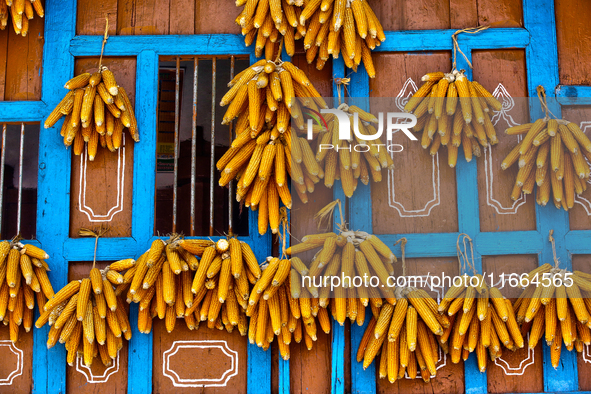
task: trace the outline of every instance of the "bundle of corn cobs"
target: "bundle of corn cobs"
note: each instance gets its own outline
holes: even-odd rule
[[[412,379],[416,378],[418,371],[425,382],[436,376],[436,365],[439,355],[439,347],[435,337],[441,335],[451,324],[445,315],[437,314],[437,303],[424,290],[411,287],[396,289],[396,304],[385,303],[379,311],[379,315],[372,318],[361,340],[357,354],[357,361],[362,362],[365,370],[372,362],[381,349],[379,372],[380,379],[387,377],[391,383],[404,377],[405,373]]]
[[[120,148],[122,144],[124,128],[128,128],[130,134],[134,141],[139,142],[139,135],[133,107],[123,87],[117,85],[113,73],[104,66],[94,73],[83,73],[69,80],[64,87],[70,90],[45,121],[44,128],[51,128],[63,115],[67,115],[60,131],[66,147],[73,145],[74,154],[81,155],[86,142],[89,160],[93,161],[96,155],[99,143],[101,147],[114,151]]]
[[[131,339],[132,331],[124,304],[113,287],[119,285],[123,280],[122,271],[127,271],[124,275],[135,267],[135,262],[132,258],[111,263],[105,270],[100,270],[96,267],[92,268],[88,277],[81,280],[73,280],[59,291],[44,304],[43,311],[35,324],[38,329],[47,323],[51,326],[48,336],[47,347],[51,348],[58,342],[65,343],[68,364],[72,366],[79,354],[82,358],[83,363],[90,368],[96,356],[100,356],[102,362],[107,368],[116,357],[123,344],[122,335],[127,340]]]
[[[585,158],[591,161],[591,142],[576,123],[561,120],[542,118],[535,122],[511,127],[506,130],[507,135],[524,135],[523,139],[515,147],[502,162],[501,167],[504,170],[518,163],[519,169],[511,196],[512,200],[517,200],[522,193],[527,194],[533,193],[534,187],[537,184],[536,202],[544,206],[550,201],[551,195],[555,205],[558,209],[563,208],[567,210],[574,207],[575,194],[582,194],[586,189],[590,174],[590,168]]]
[[[128,290],[128,302],[139,302],[138,328],[141,333],[151,332],[153,317],[165,319],[165,327],[169,333],[174,329],[177,318],[183,318],[189,330],[198,329],[201,321],[206,321],[209,328],[225,329],[231,333],[236,325],[243,336],[247,334],[246,303],[250,293],[249,282],[253,283],[261,276],[257,260],[249,246],[235,238],[221,239],[216,242],[205,240],[186,240],[174,236],[167,241],[155,240],[150,249],[138,259],[137,268]],[[195,256],[202,257],[199,262]]]
[[[393,306],[396,302],[392,289],[387,286],[388,276],[394,274],[393,262],[397,261],[395,256],[387,246],[376,236],[360,231],[343,231],[338,235],[333,232],[320,234],[308,235],[302,238],[302,243],[294,245],[287,249],[286,253],[292,255],[292,266],[300,275],[310,277],[311,281],[303,281],[302,287],[315,298],[319,298],[320,307],[327,307],[329,298],[333,298],[336,311],[336,319],[342,326],[348,316],[362,326],[365,316],[365,307],[370,303],[375,316],[381,305],[382,297]],[[363,286],[355,286],[351,283],[342,283],[334,289],[334,294],[330,295],[330,278],[334,276],[341,277],[342,275],[352,278],[356,276],[363,278],[365,274],[369,278],[373,275],[378,277],[383,287]],[[308,265],[295,255],[320,248]]]
[[[355,133],[354,139],[350,141],[339,139],[339,121],[333,116],[324,116],[328,121],[328,130],[321,130],[318,134],[315,159],[324,170],[324,186],[331,188],[335,179],[340,179],[345,195],[350,198],[356,189],[358,180],[367,185],[371,176],[373,182],[380,182],[382,178],[381,170],[394,168],[394,163],[384,144],[378,139],[369,141],[360,139]],[[357,127],[360,133],[366,135],[375,135],[376,131],[372,123],[378,124],[378,119],[373,115],[354,105],[341,104],[338,108],[348,114],[352,127]],[[297,155],[298,149],[293,148],[294,144],[292,139],[292,158],[296,163],[302,160],[302,156]],[[368,151],[360,152],[355,149],[350,149],[357,144],[368,146]],[[302,138],[302,147],[309,142]],[[331,145],[332,149],[326,149],[327,145]]]
[[[46,300],[55,294],[46,272],[50,269],[44,259],[50,258],[46,252],[33,245],[16,242],[1,241],[0,246],[0,320],[9,327],[10,340],[14,343],[18,342],[20,328],[22,325],[27,333],[31,330],[33,323],[34,308],[36,299],[40,313]]]
[[[303,123],[303,115],[299,104],[295,97],[313,97],[315,102],[324,109],[328,107],[304,73],[290,62],[277,62],[261,60],[237,75],[229,84],[231,88],[221,100],[220,106],[230,105],[224,116],[223,123],[227,124],[237,117],[236,128],[236,137],[231,146],[217,163],[218,170],[222,171],[219,184],[225,187],[232,179],[237,179],[236,192],[238,201],[245,201],[245,205],[259,211],[259,234],[265,234],[269,224],[274,233],[278,231],[279,223],[279,198],[287,208],[291,208],[291,195],[288,187],[286,173],[297,179],[303,179],[304,169],[316,183],[323,174],[318,171],[318,166],[301,168],[298,163],[292,164],[292,153],[293,139],[298,137],[291,130],[290,123],[291,117]],[[307,199],[304,190],[297,192],[305,203]],[[309,163],[316,164],[311,150],[307,153],[312,159]]]
[[[29,20],[33,20],[35,12],[40,18],[44,18],[44,9],[41,0],[0,0],[0,30],[4,30],[8,23],[9,16],[11,17],[14,30],[16,34],[24,37],[28,34],[29,28]]]
[[[582,352],[584,345],[591,344],[590,318],[591,310],[591,275],[578,271],[571,273],[564,269],[554,268],[549,264],[545,264],[528,273],[528,279],[532,284],[525,289],[513,307],[517,316],[517,321],[525,326],[524,330],[529,331],[529,348],[534,348],[543,335],[551,351],[551,362],[554,369],[559,366],[562,342],[570,352],[575,348],[577,352]]]
[[[451,354],[452,363],[458,363],[460,359],[467,360],[470,353],[476,350],[478,365],[480,372],[486,372],[487,360],[486,350],[488,350],[491,360],[501,357],[503,346],[512,351],[524,347],[524,341],[511,304],[510,300],[504,298],[496,287],[488,286],[481,275],[470,277],[464,275],[464,282],[457,286],[452,286],[446,293],[438,308],[439,313],[446,314],[450,317],[450,325],[439,338],[439,342],[444,349]],[[476,279],[477,286],[471,286],[472,279]]]
[[[319,299],[311,297],[307,291],[301,291],[301,280],[297,272],[291,268],[293,261],[270,256],[262,267],[262,274],[253,287],[248,302],[246,313],[250,318],[248,334],[250,343],[267,350],[276,335],[278,339],[278,345],[281,356],[285,360],[290,359],[290,351],[289,346],[292,340],[292,335],[296,343],[300,343],[303,337],[308,350],[312,349],[314,343],[317,339],[317,327],[316,318],[321,328],[326,334],[330,333],[331,324],[326,305],[320,305]]]
[[[484,147],[498,143],[495,129],[490,119],[491,110],[498,111],[502,110],[502,104],[495,98],[481,85],[475,81],[469,81],[462,71],[455,70],[451,73],[435,72],[427,74],[421,78],[425,82],[406,104],[403,110],[413,113],[417,118],[417,123],[412,129],[413,133],[422,131],[421,145],[425,149],[429,148],[431,155],[436,155],[441,145],[446,146],[448,151],[448,163],[451,167],[455,167],[457,163],[458,147],[462,146],[466,160],[470,162],[474,154],[478,158],[481,154],[480,145]]]
[[[236,19],[236,23],[241,26],[247,47],[255,41],[255,55],[261,57],[264,50],[266,60],[274,59],[280,48],[281,37],[288,55],[293,56],[295,52],[295,40],[303,38],[306,57],[309,64],[317,58],[316,69],[321,70],[331,55],[336,59],[342,51],[346,66],[355,70],[362,60],[370,77],[376,77],[370,51],[385,41],[384,29],[366,0],[314,0],[305,2],[301,0],[236,0],[236,6],[244,5],[244,9]]]

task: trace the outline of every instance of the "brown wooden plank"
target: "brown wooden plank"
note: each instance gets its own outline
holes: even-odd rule
[[[170,25],[169,34],[194,34],[195,28],[195,14],[196,2],[193,0],[170,0]]]
[[[29,21],[29,31],[27,36],[28,40],[27,65],[27,75],[28,83],[27,92],[28,90],[27,100],[41,100],[42,59],[44,39],[43,37],[44,27],[44,19],[38,17]]]
[[[4,101],[5,97],[6,71],[7,65],[8,38],[8,29],[3,29],[5,30],[0,30],[0,101]]]
[[[169,34],[169,24],[170,20],[169,7],[169,0],[119,0],[117,10],[117,28],[118,34],[125,35]]]
[[[392,384],[386,379],[377,379],[377,392],[381,394],[398,393],[402,394],[411,393],[462,393],[464,390],[464,382],[463,363],[453,364],[450,357],[444,355],[441,351],[438,364],[437,377],[431,379],[429,383],[425,383],[419,375],[416,379],[410,379],[407,377],[398,380]],[[459,268],[457,259],[451,258],[424,258],[406,259],[406,276],[422,276],[424,279],[429,272],[432,276],[441,276],[442,274],[454,276],[459,274]],[[420,287],[425,290],[438,301],[443,293],[443,289],[437,288],[431,290],[429,286],[422,286],[418,282],[416,287]],[[403,274],[403,268],[401,263],[395,266],[395,276],[399,276]],[[379,357],[373,362],[376,363],[376,372],[379,368]]]
[[[240,27],[234,21],[237,15],[241,12],[243,7],[236,7],[234,0],[197,0],[195,3],[195,19],[194,30],[195,34],[240,34]]]
[[[571,230],[586,230],[591,229],[591,184],[587,181],[587,190],[580,195],[575,197],[575,204],[569,213],[569,222]],[[562,108],[562,117],[580,126],[587,136],[591,137],[591,106],[566,106]]]
[[[6,75],[5,100],[8,101],[27,100],[29,96],[34,93],[29,90],[28,81],[28,58],[26,54],[28,53],[28,38],[16,35],[13,29],[7,27],[8,33],[8,42]]]
[[[109,34],[113,35],[117,34],[117,0],[94,1],[92,0],[78,0],[77,5],[77,12],[76,33],[79,35],[100,35],[104,34],[105,26],[105,19],[108,14],[109,20]]]
[[[591,390],[591,348],[588,346],[584,346],[582,353],[577,354],[578,370],[578,378],[579,390],[583,391],[587,391]],[[572,260],[573,270],[579,270],[587,273],[591,273],[591,255],[573,255]]]
[[[210,394],[247,392],[247,338],[241,336],[237,329],[230,334],[225,331],[207,328],[206,322],[202,322],[198,331],[190,331],[183,320],[177,320],[173,333],[169,334],[164,326],[164,322],[155,318],[153,325],[153,391],[159,393],[170,392],[181,393],[201,393]],[[219,379],[228,370],[232,370],[232,361],[231,357],[234,357],[237,364],[235,371],[226,375],[231,377],[220,387],[178,386],[179,382],[174,384],[170,377],[164,375],[163,365],[167,366],[167,370],[176,373],[180,379]],[[229,349],[226,355],[221,348],[196,348],[196,346],[223,346]],[[173,355],[175,345],[192,346],[192,348],[182,347]],[[168,362],[164,360],[165,355],[169,355]],[[170,376],[175,376],[170,372],[166,373]]]
[[[131,230],[133,171],[133,158],[134,142],[126,131],[125,136],[125,147],[123,151],[111,152],[100,147],[93,162],[85,161],[82,156],[72,156],[71,199],[70,236],[76,238],[80,227],[92,227],[103,224],[109,225],[110,230],[105,236],[112,237],[131,236]],[[107,66],[113,72],[118,83],[126,89],[133,104],[135,95],[135,71],[136,63],[135,58],[108,58],[103,58],[103,65]],[[75,74],[87,71],[92,72],[96,71],[98,58],[83,58],[76,61]],[[86,192],[83,188],[86,183]]]
[[[502,93],[501,100],[504,104],[503,113],[489,112],[497,133],[499,144],[483,149],[482,157],[477,159],[478,167],[479,203],[480,211],[481,231],[505,231],[532,230],[536,229],[535,214],[535,200],[533,195],[523,196],[519,201],[512,201],[510,197],[518,170],[517,165],[503,171],[500,167],[500,163],[513,148],[518,141],[516,136],[507,136],[503,131],[508,127],[518,124],[527,123],[529,119],[529,104],[526,98],[526,79],[525,54],[523,50],[497,50],[493,51],[473,51],[473,72],[474,80],[479,82],[493,94],[496,89]]]
[[[477,5],[475,1],[471,0],[450,0],[450,27],[453,29],[459,29],[477,26],[478,16]]]
[[[478,10],[478,25],[484,25],[494,23],[499,23],[523,26],[523,8],[521,0],[504,0],[500,1],[496,0],[478,0],[476,2]]]
[[[108,368],[102,364],[100,357],[96,358],[90,368],[84,367],[80,358],[75,362],[74,366],[67,366],[66,373],[66,386],[68,392],[95,394],[107,392],[112,393],[123,394],[127,392],[127,379],[128,343],[124,338],[123,347],[114,363]],[[92,267],[92,262],[73,262],[69,263],[68,281],[87,278]],[[110,262],[97,262],[96,267],[103,270]],[[65,346],[59,343],[55,346]]]
[[[497,359],[494,363],[489,360],[487,365],[488,391],[492,393],[523,392],[543,392],[543,379],[542,340],[534,350],[527,350],[527,338],[525,338],[525,348],[512,352],[503,347],[502,361]],[[538,266],[537,257],[533,255],[511,255],[507,256],[483,256],[483,271],[487,273],[486,280],[490,280],[488,274],[493,273],[495,285],[499,288],[504,296],[513,300],[520,295],[521,289],[509,286],[508,284],[503,287],[498,282],[500,274],[510,274],[515,273],[520,275],[525,272],[529,272]]]
[[[295,394],[308,393],[329,393],[331,389],[331,336],[326,334],[320,329],[318,329],[317,336],[317,341],[313,343],[313,347],[309,352],[303,339],[298,345],[294,340],[290,346],[290,392]]]
[[[384,30],[410,30],[433,29],[446,29],[450,28],[450,2],[441,0],[436,2],[427,0],[405,0],[396,2],[388,1],[375,1],[371,2],[372,8],[383,26]]]
[[[555,1],[555,8],[560,82],[562,84],[571,85],[591,85],[591,64],[583,59],[589,59],[591,56],[591,26],[588,22],[591,18],[591,9],[588,2],[584,0]]]
[[[377,234],[392,233],[452,232],[458,230],[455,170],[448,166],[446,149],[441,149],[438,155],[433,157],[421,147],[420,141],[411,141],[402,133],[395,133],[392,143],[400,144],[405,148],[402,152],[392,154],[396,168],[389,172],[382,172],[382,182],[372,184],[373,220],[373,232]],[[408,97],[415,91],[410,88],[413,83],[419,86],[421,77],[427,72],[440,71],[448,72],[451,66],[448,52],[439,52],[430,54],[406,54],[398,53],[373,55],[377,73],[381,76],[379,81],[370,80],[371,113],[386,112],[400,112],[393,98],[399,96]],[[388,70],[399,70],[394,74]]]
[[[18,394],[30,393],[33,385],[32,375],[33,337],[33,332],[26,333],[23,328],[20,329],[18,342],[14,345],[10,340],[9,331],[8,327],[3,325],[0,329],[0,358],[3,362],[0,362],[0,378],[3,382],[0,386],[0,392],[8,392]],[[13,375],[13,379],[8,380],[11,375]]]

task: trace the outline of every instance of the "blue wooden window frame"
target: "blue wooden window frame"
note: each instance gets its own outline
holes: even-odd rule
[[[105,47],[105,56],[135,56],[137,60],[136,75],[136,110],[142,139],[134,151],[132,237],[101,239],[97,260],[109,260],[132,255],[139,256],[154,238],[154,187],[156,106],[159,55],[250,55],[251,63],[255,61],[253,50],[244,47],[241,35],[214,35],[162,36],[112,36]],[[480,232],[476,163],[459,160],[456,171],[457,183],[463,187],[458,196],[459,232],[468,233],[474,240],[477,269],[481,270],[481,255],[538,254],[540,262],[552,260],[552,251],[547,239],[549,230],[554,229],[558,257],[566,267],[571,268],[571,254],[591,254],[591,230],[570,231],[568,214],[553,207],[536,207],[536,231]],[[57,289],[66,284],[69,261],[91,260],[93,248],[91,239],[69,239],[69,213],[70,151],[64,149],[55,129],[40,129],[37,222],[37,241],[51,256],[51,279]],[[43,59],[42,101],[0,102],[0,122],[42,122],[62,97],[64,79],[73,74],[75,56],[99,56],[102,36],[75,36],[77,0],[48,1],[46,6]],[[523,0],[524,28],[490,29],[477,35],[459,36],[458,41],[463,52],[470,58],[473,49],[526,48],[528,92],[533,98],[537,85],[543,85],[551,97],[559,82],[554,9],[554,0]],[[47,350],[45,344],[48,328],[34,330],[33,376],[35,393],[66,393],[66,373],[65,350],[60,346]],[[128,392],[150,392],[152,388],[152,335],[139,334],[137,330],[137,307],[132,305],[131,311],[134,334],[129,344]],[[388,52],[451,50],[451,30],[420,30],[412,31],[386,32],[387,40],[377,51]],[[392,245],[396,238],[406,236],[409,241],[406,251],[407,257],[433,257],[456,256],[455,243],[458,233],[379,235],[385,242]],[[544,346],[544,392],[576,392],[578,388],[576,352],[563,352],[561,368],[556,372],[549,363],[549,348]],[[270,354],[248,345],[248,393],[270,393]],[[348,220],[352,227],[371,230],[371,194],[369,186],[360,185],[353,199],[347,203]],[[332,393],[344,393],[344,328],[333,323],[332,346]],[[555,90],[559,102],[550,109],[560,117],[560,105],[591,104],[591,86],[560,86]],[[353,393],[376,393],[375,369],[372,365],[364,372],[359,364],[353,361],[351,367]],[[465,389],[467,393],[487,393],[486,374],[479,374],[473,354],[465,364]],[[260,260],[271,253],[271,237],[256,235],[256,212],[249,215],[251,235],[241,238],[249,243]],[[369,97],[369,79],[362,65],[352,77],[350,92],[352,97]],[[279,360],[279,393],[290,393],[289,361]],[[365,326],[351,328],[352,360]],[[333,62],[333,75],[345,76],[345,66],[340,59]],[[534,119],[542,116],[539,106],[532,105],[529,112]],[[338,183],[334,193],[337,198],[347,201]],[[458,58],[458,67],[470,70],[463,58]],[[534,57],[535,53],[545,53],[543,59]]]

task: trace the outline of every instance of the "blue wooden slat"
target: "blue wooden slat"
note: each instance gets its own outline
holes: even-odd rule
[[[477,234],[473,240],[475,249],[482,255],[496,255],[519,254],[537,254],[542,250],[547,239],[541,236],[539,232],[535,231],[517,231],[511,232],[482,232]]]
[[[47,107],[45,103],[41,101],[21,101],[17,102],[0,102],[0,122],[38,122],[44,119],[47,109]]]
[[[147,35],[125,36],[110,36],[104,51],[104,56],[125,56],[136,55],[146,50],[155,51],[160,55],[249,55],[254,52],[253,46],[245,48],[243,35],[237,34],[223,34],[207,35],[161,35],[155,36]],[[100,55],[102,40],[102,36],[77,36],[71,40],[70,53],[74,56],[91,56]]]
[[[562,85],[557,86],[555,91],[558,102],[562,105],[591,105],[591,86]]]
[[[559,82],[555,16],[553,0],[524,0],[523,4],[525,28],[531,33],[530,45],[526,49],[527,75],[528,89],[530,99],[530,116],[532,121],[543,116],[537,97],[536,89],[538,85],[544,86],[548,97],[554,96],[554,90]],[[550,229],[554,229],[554,236],[556,240],[556,251],[562,267],[568,268],[572,267],[565,245],[565,235],[569,231],[568,212],[556,209],[551,202],[547,207],[536,206],[537,228],[543,238],[547,239]],[[576,352],[562,351],[561,356],[561,368],[556,371],[550,364],[550,348],[544,345],[544,391],[578,391],[578,372],[576,356]],[[553,261],[551,244],[546,241],[539,257],[539,264]],[[561,117],[560,106],[553,100],[549,100],[550,109],[556,116]]]
[[[448,29],[444,30],[422,30],[400,31],[385,31],[386,39],[375,51],[382,52],[409,51],[421,51],[452,50],[452,44],[451,36],[457,30],[453,29]],[[458,36],[458,42],[461,44],[469,40],[471,48],[479,49],[524,48],[529,44],[530,36],[526,29],[512,28],[508,29],[504,28],[485,30],[477,35],[463,35]]]
[[[565,239],[565,244],[566,248],[570,254],[591,254],[591,230],[578,230],[576,231],[570,231],[566,234]]]
[[[278,384],[279,385],[278,390],[278,394],[290,394],[290,364],[289,360],[284,360],[279,354],[278,367],[278,373],[279,377]],[[277,340],[281,340],[279,337]]]
[[[48,274],[54,288],[59,289],[67,283],[68,266],[62,255],[63,239],[69,232],[69,217],[70,151],[65,149],[59,137],[59,129],[54,128],[48,129],[41,128],[39,138],[39,159],[36,237],[50,257],[48,261],[51,270]],[[42,84],[42,100],[51,108],[61,100],[65,92],[63,86],[64,80],[73,75],[74,60],[69,54],[69,41],[75,34],[76,7],[77,2],[73,0],[58,2],[46,2],[43,58],[44,70]],[[47,351],[46,342],[49,327],[45,326],[41,329],[33,329],[33,362],[32,375],[34,393],[66,393],[66,352],[64,346],[56,346]],[[28,108],[38,112],[34,116],[41,120],[45,117],[39,104],[31,103]]]
[[[133,204],[132,215],[132,236],[136,243],[136,248],[132,249],[137,259],[148,248],[154,232],[154,214],[155,182],[156,123],[157,115],[156,106],[158,86],[158,57],[154,51],[147,50],[140,53],[137,58],[135,111],[140,132],[140,142],[134,151]],[[152,392],[152,369],[145,366],[153,366],[153,355],[152,350],[153,334],[141,334],[137,328],[137,305],[132,305],[130,309],[130,318],[133,330],[132,339],[129,343],[128,360],[128,393],[135,393]],[[117,246],[117,241],[113,240],[113,246]],[[131,246],[131,240],[126,243]],[[123,238],[120,242],[127,242]]]
[[[376,393],[376,377],[375,368],[377,361],[375,361],[364,371],[363,364],[356,361],[356,353],[368,323],[372,315],[368,307],[364,324],[361,328],[357,324],[351,323],[351,332],[350,336],[351,344],[351,369],[352,393],[364,393],[371,394]],[[371,233],[373,227],[371,189],[371,182],[367,186],[358,181],[358,185],[353,196],[349,201],[350,228],[354,230],[359,230]],[[358,106],[365,111],[370,111],[370,107],[369,98],[370,94],[369,87],[369,77],[363,64],[359,64],[357,72],[352,72],[347,76],[351,78],[350,86],[348,88],[350,96],[350,103]],[[395,243],[390,241],[387,245],[391,246]]]

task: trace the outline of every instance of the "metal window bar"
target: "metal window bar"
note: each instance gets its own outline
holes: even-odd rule
[[[215,225],[216,183],[216,129],[216,117],[217,97],[216,90],[218,86],[217,81],[219,64],[218,60],[229,60],[230,80],[234,78],[237,59],[235,55],[206,57],[205,60],[211,60],[211,111],[209,163],[209,189],[207,194],[209,199],[209,215],[208,220],[209,230],[205,229],[206,234],[197,234],[198,223],[196,217],[198,208],[196,201],[197,193],[198,161],[198,126],[197,119],[198,113],[199,75],[200,57],[202,61],[204,56],[175,56],[164,61],[174,61],[174,66],[168,68],[174,70],[175,75],[174,108],[174,163],[172,207],[172,232],[180,232],[186,225],[179,225],[179,214],[182,210],[182,206],[179,206],[179,197],[181,193],[179,189],[179,160],[181,160],[180,144],[182,131],[181,127],[182,113],[182,80],[181,71],[185,66],[180,62],[192,61],[193,67],[191,138],[190,200],[190,213],[188,231],[190,236],[204,235],[215,236],[216,232]],[[235,210],[233,205],[235,188],[234,182],[230,182],[228,186],[228,208],[226,212],[228,216],[227,227],[228,234],[233,234],[235,230],[234,216]],[[234,121],[228,125],[229,131],[229,143],[231,144],[234,132]]]

